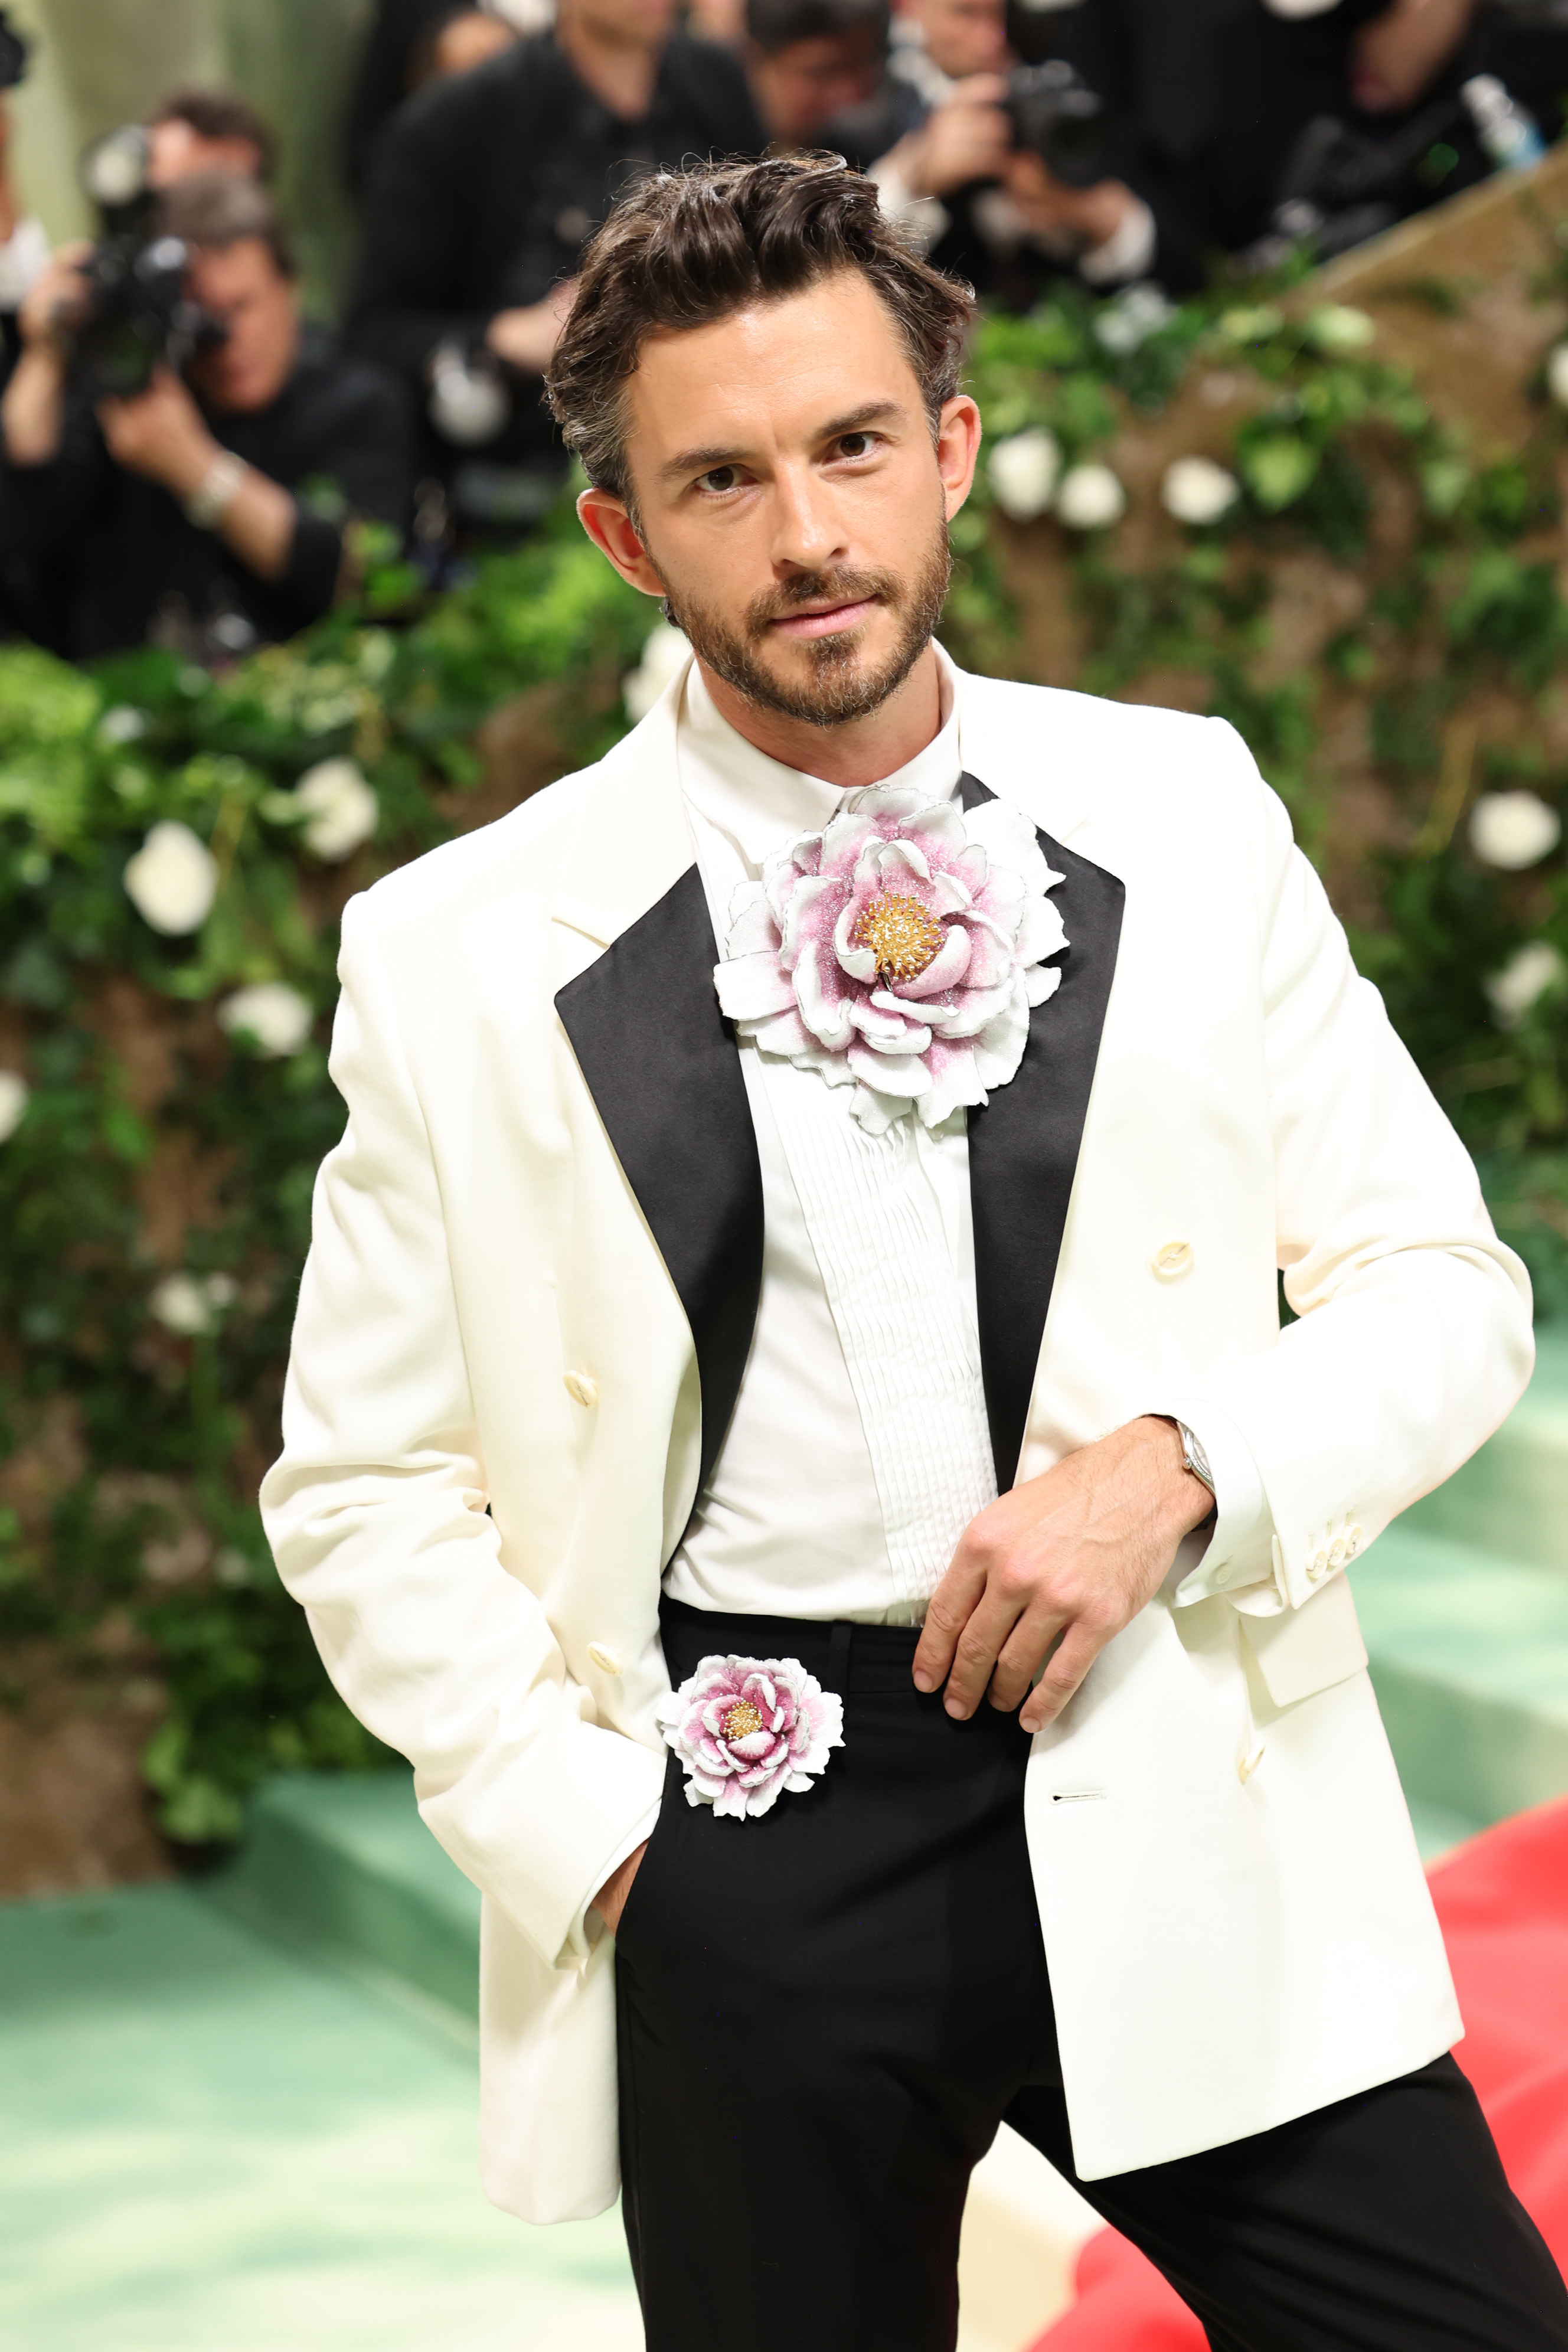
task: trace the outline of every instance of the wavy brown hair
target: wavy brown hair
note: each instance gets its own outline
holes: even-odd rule
[[[649,332],[708,326],[752,304],[797,294],[841,270],[858,270],[869,281],[902,336],[934,429],[942,405],[957,391],[964,343],[973,310],[973,291],[920,259],[880,210],[876,185],[833,156],[702,164],[648,175],[622,198],[586,249],[577,294],[547,374],[550,407],[593,484],[633,505],[626,456],[626,390]]]

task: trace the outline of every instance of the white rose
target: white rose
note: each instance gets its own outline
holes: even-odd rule
[[[1558,344],[1550,353],[1546,364],[1546,383],[1551,396],[1557,404],[1568,406],[1568,342]]]
[[[381,812],[377,796],[355,761],[343,756],[320,762],[300,777],[292,796],[310,819],[301,830],[304,845],[315,856],[325,862],[342,862],[375,834]]]
[[[0,1068],[0,1143],[7,1140],[19,1125],[29,1098],[30,1089],[22,1076],[15,1070]]]
[[[150,1295],[149,1305],[153,1316],[169,1329],[182,1336],[195,1336],[212,1329],[216,1310],[204,1285],[191,1273],[181,1271],[167,1275],[158,1282]]]
[[[1529,790],[1514,789],[1483,795],[1474,805],[1468,823],[1468,836],[1475,854],[1486,864],[1508,871],[1522,870],[1538,863],[1556,846],[1563,832],[1560,815]]]
[[[1542,996],[1563,981],[1567,969],[1557,949],[1542,940],[1522,943],[1500,971],[1487,978],[1483,984],[1499,1024],[1507,1029],[1516,1027]]]
[[[1033,427],[999,441],[990,452],[987,464],[987,480],[999,507],[1013,520],[1026,521],[1036,519],[1049,507],[1061,469],[1061,450],[1056,436],[1046,428]]]
[[[1321,352],[1331,356],[1346,356],[1363,350],[1374,340],[1375,323],[1365,311],[1342,305],[1329,304],[1314,311],[1307,322],[1307,333]]]
[[[281,981],[253,984],[237,991],[219,1006],[216,1016],[220,1026],[230,1035],[244,1032],[253,1038],[263,1056],[272,1058],[289,1056],[300,1052],[310,1037],[314,1017],[312,1006],[300,992]]]
[[[122,704],[111,707],[103,713],[98,724],[97,734],[100,744],[110,749],[140,739],[147,730],[149,721],[147,714],[134,706]]]
[[[645,642],[638,667],[623,679],[623,698],[627,716],[636,724],[652,709],[685,660],[690,647],[684,633],[668,623],[659,623]]]
[[[168,936],[183,936],[198,930],[210,912],[217,889],[218,868],[210,852],[189,827],[176,821],[162,820],[151,828],[141,849],[127,863],[123,876],[124,887],[142,919],[153,929]]]
[[[1071,467],[1063,478],[1056,499],[1056,511],[1060,521],[1074,530],[1086,531],[1108,527],[1119,520],[1126,509],[1126,494],[1119,478],[1110,467],[1100,463],[1085,463]]]
[[[1235,476],[1213,460],[1199,455],[1173,460],[1163,476],[1161,495],[1165,510],[1179,521],[1194,526],[1210,525],[1228,511],[1239,495],[1240,486]]]

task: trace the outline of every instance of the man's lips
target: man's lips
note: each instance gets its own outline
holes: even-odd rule
[[[795,638],[809,639],[854,627],[870,616],[879,600],[873,596],[839,604],[819,611],[800,611],[774,619],[769,628]]]

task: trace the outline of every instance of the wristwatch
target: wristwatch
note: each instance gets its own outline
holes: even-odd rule
[[[1206,1454],[1194,1433],[1179,1419],[1174,1423],[1182,1442],[1184,1466],[1207,1487],[1212,1495],[1215,1494],[1215,1480]]]
[[[247,469],[246,463],[233,452],[221,448],[213,459],[201,483],[184,503],[184,517],[198,529],[211,530],[217,526],[243,484]]]

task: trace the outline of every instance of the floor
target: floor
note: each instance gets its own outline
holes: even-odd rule
[[[476,2060],[458,2032],[359,1978],[255,1934],[189,1888],[163,1885],[0,1908],[0,2342],[11,2352],[545,2352],[578,2342],[602,2352],[639,2352],[641,2334],[617,2217],[534,2231],[488,2207],[476,2183]]]

